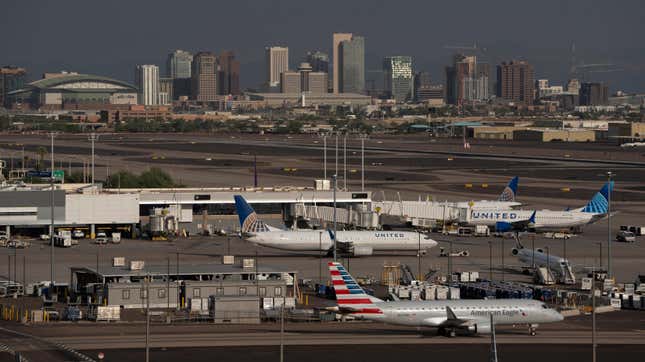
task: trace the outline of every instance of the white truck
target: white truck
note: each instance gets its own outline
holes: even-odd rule
[[[488,226],[486,225],[476,225],[475,227],[475,231],[474,235],[477,236],[482,236],[486,237],[490,236],[490,230]]]
[[[72,239],[73,238],[60,235],[54,235],[54,246],[59,247],[71,247],[72,245]]]
[[[112,232],[111,237],[111,242],[115,244],[117,244],[121,242],[121,233],[119,232]]]

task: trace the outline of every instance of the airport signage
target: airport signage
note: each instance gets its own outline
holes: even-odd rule
[[[211,200],[211,195],[207,194],[198,194],[194,195],[194,201],[207,200]]]
[[[366,199],[368,198],[368,194],[366,193],[352,193],[352,199]]]

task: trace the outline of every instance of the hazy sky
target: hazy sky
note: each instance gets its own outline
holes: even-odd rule
[[[290,62],[294,67],[308,49],[330,52],[332,32],[352,32],[366,37],[366,63],[369,70],[379,70],[382,57],[389,55],[412,55],[415,70],[429,70],[437,82],[443,82],[443,70],[453,52],[448,46],[477,44],[486,50],[484,57],[493,64],[512,58],[527,59],[535,65],[536,77],[548,78],[557,83],[566,80],[570,61],[570,46],[575,41],[577,61],[587,63],[614,63],[619,71],[590,74],[591,79],[608,81],[612,90],[645,91],[645,20],[645,1],[639,0],[500,0],[418,1],[344,0],[293,1],[145,0],[4,0],[0,16],[1,44],[0,63],[27,66],[31,78],[38,78],[43,71],[67,70],[111,76],[132,82],[135,64],[150,63],[158,64],[164,74],[166,54],[173,49],[220,51],[226,49],[234,49],[242,65],[241,83],[244,87],[255,86],[263,79],[263,47],[269,45],[287,45],[290,49]]]

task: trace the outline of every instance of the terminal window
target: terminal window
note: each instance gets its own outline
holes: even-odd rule
[[[166,296],[166,290],[164,289],[158,289],[158,298],[165,298]]]
[[[275,287],[274,292],[274,296],[281,296],[282,294],[282,288],[280,287]]]
[[[130,299],[130,291],[128,290],[123,290],[122,293],[122,299],[126,300],[129,299]]]
[[[201,292],[200,288],[196,288],[194,289],[193,290],[193,297],[199,298],[201,296]]]
[[[259,296],[265,296],[266,294],[266,287],[260,287],[259,290]]]

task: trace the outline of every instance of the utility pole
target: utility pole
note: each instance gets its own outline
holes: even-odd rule
[[[608,255],[607,270],[609,278],[613,278],[612,267],[612,243],[611,220],[611,205],[612,183],[612,177],[616,175],[610,171],[607,172],[608,182],[608,192],[607,190],[608,198],[607,223],[608,241],[607,251]]]
[[[95,182],[95,141],[98,140],[98,136],[96,133],[92,132],[89,137],[88,140],[92,141],[91,142],[91,181],[93,185]]]

